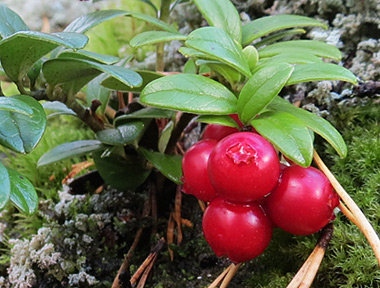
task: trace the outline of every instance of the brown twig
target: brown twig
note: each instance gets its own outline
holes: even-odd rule
[[[239,263],[237,264],[232,264],[232,266],[225,277],[222,283],[221,284],[220,288],[224,288],[228,287],[229,284],[234,276],[241,265],[243,263]]]
[[[205,211],[206,207],[206,205],[204,201],[198,199],[198,202],[200,207],[203,213]]]
[[[171,212],[169,218],[168,222],[167,235],[167,242],[168,246],[171,244],[174,242],[174,232],[175,222],[173,218],[173,212]],[[173,261],[174,257],[173,251],[168,247],[168,251],[170,256],[171,261]]]
[[[341,200],[338,206],[342,213],[352,222],[357,226],[358,226],[357,220],[353,215],[350,210],[346,207],[342,201]]]
[[[228,273],[230,270],[234,265],[235,264],[232,264],[226,268],[208,287],[209,288],[214,288],[218,286],[222,281]]]
[[[157,255],[154,255],[153,259],[151,261],[144,271],[138,284],[136,288],[144,288],[145,284],[150,272],[152,269],[157,258]]]
[[[182,194],[181,190],[181,185],[178,185],[176,191],[175,202],[174,219],[177,225],[177,245],[180,245],[182,242],[183,238],[182,229],[181,212]]]
[[[380,240],[374,229],[358,206],[344,189],[324,163],[316,151],[314,149],[314,160],[317,165],[322,171],[330,181],[335,190],[352,214],[355,219],[357,220],[355,224],[360,229],[367,239],[373,250],[380,267]]]

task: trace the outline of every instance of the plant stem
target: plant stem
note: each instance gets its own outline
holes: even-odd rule
[[[237,264],[232,264],[232,266],[225,277],[222,283],[221,284],[220,288],[224,288],[228,287],[229,284],[234,276],[241,265],[243,263],[239,263]]]
[[[340,202],[338,206],[342,213],[352,222],[357,226],[358,226],[357,221],[357,220],[352,214],[350,210],[340,201]]]
[[[164,71],[165,64],[164,61],[164,47],[165,43],[160,43],[157,45],[156,52],[156,71]],[[160,14],[159,19],[165,22],[167,22],[169,17],[170,9],[170,0],[161,0]]]
[[[224,278],[233,266],[235,264],[232,264],[226,268],[208,287],[209,288],[214,288],[218,286],[219,284]]]
[[[316,151],[314,149],[314,160],[317,165],[322,171],[330,181],[335,190],[349,210],[350,210],[354,218],[357,220],[355,224],[360,229],[367,239],[373,250],[380,267],[380,240],[374,229],[358,206],[344,189],[324,163]]]
[[[166,154],[173,154],[175,150],[176,144],[182,133],[190,121],[194,116],[194,115],[186,113],[183,113],[181,117],[175,126],[172,133],[165,151]]]

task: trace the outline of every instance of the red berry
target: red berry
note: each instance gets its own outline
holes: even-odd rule
[[[237,128],[226,126],[214,124],[208,124],[206,127],[202,138],[205,139],[210,139],[218,141],[229,135],[240,131]]]
[[[249,260],[256,257],[262,253],[269,244],[272,234],[272,226],[270,221],[258,204],[252,203],[244,205],[231,203],[221,198],[216,198],[210,203],[205,212],[203,218],[203,229],[206,240],[218,257],[223,256],[227,256],[232,262],[237,263]]]
[[[334,191],[327,177],[320,171],[312,167],[305,168],[295,165],[284,169],[277,188],[268,196],[266,203],[266,210],[269,216],[276,225],[286,231],[298,235],[307,235],[317,232],[335,218],[333,211],[335,207],[339,205],[339,197]]]
[[[210,182],[207,172],[207,167],[209,156],[211,152],[218,142],[214,140],[202,140],[191,147],[185,154],[182,161],[183,177],[184,182],[183,189],[185,193],[191,194],[201,200],[206,201],[211,201],[216,195],[215,191],[213,187]]]
[[[273,190],[277,184],[279,176],[279,159],[272,145],[266,140],[258,134],[249,132],[240,132],[228,136],[219,141],[210,156],[208,164],[208,174],[213,185],[217,193],[226,199],[233,202],[250,202],[259,199]]]

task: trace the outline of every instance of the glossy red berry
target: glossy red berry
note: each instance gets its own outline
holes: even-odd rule
[[[184,192],[193,195],[199,199],[205,201],[211,201],[216,195],[215,191],[213,187],[210,182],[207,172],[207,167],[209,156],[211,152],[218,142],[214,140],[202,140],[191,147],[185,154],[182,161],[183,177],[183,183],[184,181],[183,190]]]
[[[298,235],[307,235],[317,232],[335,218],[333,211],[335,207],[339,204],[339,197],[334,191],[327,177],[320,171],[312,167],[305,168],[295,165],[285,168],[283,171],[278,185],[274,191],[268,196],[266,203],[266,210],[269,216],[276,225],[286,231]]]
[[[240,131],[237,128],[220,125],[214,124],[208,124],[206,127],[202,138],[205,139],[210,139],[218,141],[229,135]]]
[[[244,205],[231,203],[221,198],[216,198],[210,203],[205,212],[203,218],[203,229],[206,240],[218,257],[223,256],[227,256],[232,262],[237,263],[247,261],[260,255],[266,248],[269,244],[272,234],[272,226],[270,221],[258,204],[254,203]]]
[[[266,140],[258,134],[249,132],[239,132],[228,136],[219,141],[210,156],[208,164],[208,174],[212,184],[219,195],[230,201],[244,203],[253,201],[259,199],[273,190],[277,184],[279,177],[279,159],[272,145]]]

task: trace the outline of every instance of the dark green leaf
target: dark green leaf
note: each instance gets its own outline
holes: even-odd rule
[[[28,72],[27,75],[30,81],[30,87],[35,87],[36,82],[40,74],[41,70],[43,64],[46,59],[44,59],[44,57],[36,61]]]
[[[34,187],[28,179],[21,175],[16,171],[12,169],[8,169],[9,178],[11,183],[10,199],[13,204],[22,212],[28,215],[32,214],[37,210],[38,206],[38,197]]]
[[[137,92],[141,92],[146,85],[156,79],[163,77],[165,75],[156,72],[145,70],[136,70],[135,72],[139,74],[142,78],[142,83],[140,86],[136,87],[132,87],[124,84],[112,77],[109,77],[104,80],[101,84],[103,86],[110,89],[120,91]]]
[[[198,50],[204,53],[209,55],[213,60],[217,60],[226,64],[234,68],[238,71],[244,75],[249,77],[251,75],[247,61],[242,51],[242,47],[226,33],[223,29],[215,27],[205,27],[195,30],[189,34],[187,39],[185,43],[188,47]]]
[[[1,144],[15,151],[22,153],[28,153],[32,151],[38,143],[44,133],[46,125],[46,115],[42,106],[36,100],[31,97],[20,95],[10,97],[23,102],[32,109],[32,115],[25,115],[18,113],[1,110],[0,113],[0,144]]]
[[[234,69],[227,65],[221,62],[212,60],[198,60],[197,59],[196,64],[200,66],[203,65],[207,65],[212,70],[224,77],[231,85],[241,80],[241,74]]]
[[[29,116],[32,116],[33,112],[32,108],[24,101],[27,98],[31,98],[28,96],[19,95],[18,97],[0,97],[0,110],[2,110],[19,113]]]
[[[287,101],[279,97],[275,97],[273,101],[269,104],[268,108],[273,110],[286,112],[291,114],[301,120],[305,125],[316,133],[323,137],[327,142],[331,144],[341,157],[345,157],[347,154],[347,148],[345,142],[340,134],[329,122],[322,118],[312,113],[296,107],[292,105]]]
[[[42,104],[42,105],[45,110],[52,111],[52,113],[47,116],[48,119],[58,115],[68,115],[77,116],[77,115],[74,111],[67,107],[64,103],[57,101],[53,101],[51,102],[47,102]]]
[[[117,57],[97,53],[89,51],[83,50],[78,50],[74,52],[74,51],[65,50],[58,55],[58,57],[63,58],[72,58],[88,60],[97,62],[99,63],[111,65],[121,60]]]
[[[38,167],[54,163],[62,160],[71,158],[78,157],[91,153],[100,149],[104,148],[101,142],[97,140],[81,140],[72,142],[64,143],[55,147],[49,151],[44,154],[38,161],[37,165]]]
[[[143,148],[139,148],[139,150],[150,163],[166,177],[170,180],[179,185],[183,183],[181,181],[182,173],[182,157],[179,155],[168,155],[158,152],[150,151]]]
[[[123,115],[116,118],[115,121],[115,125],[116,125],[122,121],[132,119],[140,119],[167,118],[171,119],[174,115],[174,112],[170,110],[167,110],[155,108],[144,108],[142,109],[132,113]]]
[[[203,16],[211,26],[214,26],[222,29],[225,31],[234,39],[240,44],[242,40],[242,28],[239,14],[233,4],[228,0],[194,0],[194,2]]]
[[[339,61],[342,56],[340,51],[334,46],[325,43],[320,41],[310,40],[294,40],[290,41],[285,41],[272,44],[263,48],[259,50],[259,55],[260,59],[263,58],[270,57],[281,54],[290,54],[301,55],[304,53],[326,58],[330,58]]]
[[[117,189],[124,190],[132,189],[133,190],[139,186],[146,180],[149,175],[151,170],[145,167],[146,164],[143,158],[138,155],[127,155],[123,157],[115,153],[107,154],[100,151],[93,155],[97,170],[106,183],[112,186]]]
[[[8,172],[7,170],[1,162],[0,163],[0,210],[2,210],[8,202],[8,201],[10,197],[11,185]],[[0,7],[1,9],[1,5]]]
[[[190,74],[178,74],[160,78],[150,83],[145,87],[140,96],[140,101],[144,104],[157,107],[184,111],[193,113],[204,114],[211,114],[220,115],[236,113],[236,98],[233,93],[220,83],[203,76]]]
[[[240,93],[237,104],[237,108],[240,120],[244,123],[248,123],[253,118],[264,109],[281,90],[287,82],[294,69],[290,64],[282,63],[275,66],[268,66],[257,70],[244,86]]]
[[[292,29],[290,30],[282,31],[278,33],[271,35],[258,42],[257,42],[254,44],[256,48],[262,47],[262,46],[271,44],[272,43],[285,37],[288,37],[297,34],[302,34],[306,33],[306,30],[302,29]]]
[[[19,31],[27,31],[31,30],[28,27],[21,18],[21,17],[12,10],[8,8],[4,5],[0,3],[0,39],[5,38]]]
[[[349,82],[353,84],[357,84],[356,76],[352,72],[345,68],[341,66],[335,64],[322,62],[320,63],[312,63],[308,64],[296,65],[293,73],[289,79],[286,85],[291,85],[303,82],[313,81],[330,80],[339,80]]]
[[[249,44],[256,39],[257,39],[270,33],[285,29],[297,27],[317,26],[327,28],[326,25],[314,19],[307,17],[295,15],[274,15],[260,18],[252,21],[246,24],[242,28],[242,43],[244,46]]]
[[[158,145],[158,149],[160,153],[164,153],[166,149],[168,143],[170,139],[172,132],[174,128],[174,123],[173,121],[169,121],[167,125],[163,129],[159,138]]]
[[[311,136],[308,129],[301,120],[290,114],[285,112],[276,112],[270,111],[262,114],[257,118],[251,121],[252,126],[258,131],[258,133],[268,140],[288,158],[298,164],[304,167],[310,166],[313,156],[313,144]]]
[[[146,45],[150,45],[159,43],[163,42],[167,42],[175,40],[182,40],[182,41],[186,40],[187,36],[178,33],[174,33],[165,31],[147,31],[136,35],[135,37],[131,39],[129,43],[132,47],[137,48]]]
[[[155,5],[149,0],[139,0],[147,4],[154,9],[154,10],[157,15],[158,11]]]
[[[108,129],[102,130],[96,133],[97,139],[105,144],[114,145],[122,145],[131,144],[137,140],[141,135],[144,129],[144,123],[140,121],[131,121],[127,123],[122,125],[121,125],[114,129]]]
[[[60,84],[66,93],[70,92],[74,94],[90,81],[101,73],[105,73],[125,85],[128,85],[134,87],[142,85],[142,77],[137,73],[124,67],[107,65],[80,59],[58,58],[46,61],[43,66],[43,72],[47,82],[51,85],[56,85]]]
[[[239,126],[236,122],[236,121],[231,118],[230,116],[226,115],[202,115],[198,117],[196,121],[209,124],[214,124],[226,126],[230,127],[239,128]]]
[[[79,49],[84,47],[88,40],[87,36],[75,33],[63,33],[65,32],[48,34],[40,32],[30,31],[18,32],[7,38],[0,41],[0,58],[2,66],[10,79],[16,82],[21,80],[24,75],[28,72],[36,61],[60,45],[71,49]]]
[[[110,90],[102,86],[101,84],[107,76],[105,74],[101,74],[87,84],[86,97],[87,106],[91,108],[92,102],[92,101],[97,100],[101,102],[101,105],[97,110],[101,115],[104,114],[110,98],[111,92]],[[121,82],[116,81],[119,83]]]

